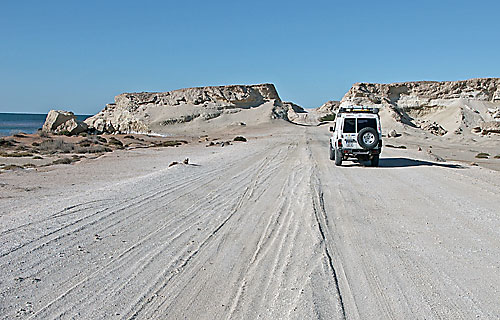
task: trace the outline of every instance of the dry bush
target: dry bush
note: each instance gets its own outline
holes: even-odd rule
[[[71,164],[73,162],[72,159],[68,158],[62,158],[55,160],[51,163],[55,165],[58,164]]]
[[[479,153],[474,157],[478,158],[483,159],[488,159],[490,155],[490,154],[482,152],[480,153]]]
[[[0,156],[5,157],[29,157],[33,156],[33,153],[27,152],[16,152],[8,153],[2,152],[1,151]]]
[[[43,138],[48,138],[50,137],[49,133],[40,130],[39,132],[38,130],[38,135]]]
[[[114,145],[118,147],[123,147],[123,143],[121,141],[114,137],[110,137],[108,141],[109,146],[110,145]]]
[[[58,139],[54,140],[46,140],[40,143],[39,150],[48,153],[68,153],[72,152],[75,148],[75,144],[71,143],[67,143],[62,140]]]
[[[233,141],[238,141],[245,142],[248,140],[244,137],[242,136],[238,136],[234,138]]]
[[[100,145],[93,145],[89,146],[79,146],[75,147],[74,152],[77,153],[83,154],[88,153],[97,153],[112,152],[112,150],[111,148]]]
[[[182,142],[177,140],[172,140],[174,141],[165,141],[155,142],[154,145],[158,147],[168,147],[177,146],[182,144]]]
[[[15,146],[16,142],[17,144],[18,142],[14,140],[0,139],[0,147],[10,147]]]
[[[9,164],[11,165],[7,165],[1,168],[3,170],[9,170],[22,169],[22,167],[14,164]]]

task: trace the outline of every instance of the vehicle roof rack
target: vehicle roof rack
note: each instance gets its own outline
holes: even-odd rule
[[[339,109],[339,113],[369,113],[378,114],[379,112],[379,108],[374,108],[363,106],[350,106],[346,107],[342,107]]]

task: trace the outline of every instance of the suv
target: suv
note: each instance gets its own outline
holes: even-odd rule
[[[334,127],[330,127],[330,131],[333,133],[330,139],[330,160],[335,160],[335,165],[340,166],[343,160],[350,158],[356,158],[360,161],[366,161],[370,160],[372,166],[379,166],[379,158],[382,148],[382,140],[380,118],[378,114],[379,108],[370,108],[358,106],[352,107],[344,107],[340,108],[336,116]]]

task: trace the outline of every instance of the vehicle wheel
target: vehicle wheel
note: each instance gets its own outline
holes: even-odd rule
[[[371,166],[374,167],[378,167],[379,165],[379,155],[374,155],[372,159],[371,160]]]
[[[335,158],[335,153],[334,149],[331,144],[330,142],[329,151],[329,158],[330,160],[334,160]]]
[[[359,131],[357,141],[358,139],[358,143],[363,149],[367,150],[372,149],[378,145],[379,139],[377,131],[373,128],[369,127],[365,127]]]
[[[340,166],[341,166],[342,162],[342,155],[340,150],[339,149],[335,149],[335,165]]]

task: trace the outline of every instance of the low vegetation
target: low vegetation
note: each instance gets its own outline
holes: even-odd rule
[[[16,145],[14,144],[18,143],[14,140],[0,139],[0,147],[12,147]]]
[[[336,117],[336,115],[334,114],[329,114],[324,116],[319,119],[321,122],[328,121],[334,121]]]
[[[55,160],[51,163],[55,165],[60,164],[70,164],[74,161],[70,158],[62,158]]]
[[[33,153],[27,152],[13,152],[9,153],[5,152],[0,152],[0,156],[3,157],[29,157],[33,156]]]
[[[479,153],[474,157],[481,159],[488,159],[490,155],[490,154],[482,152],[480,153]]]
[[[244,137],[242,136],[238,136],[234,138],[233,141],[238,141],[245,142],[248,140]]]

